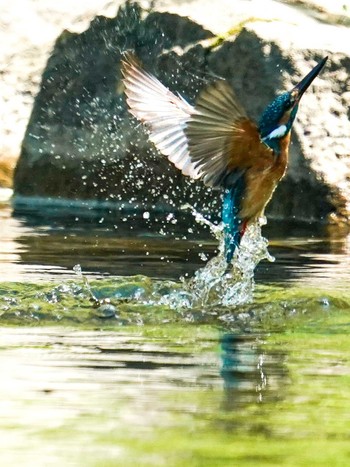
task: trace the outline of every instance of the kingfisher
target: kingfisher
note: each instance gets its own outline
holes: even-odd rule
[[[324,58],[292,89],[279,95],[266,107],[257,123],[249,117],[239,102],[234,91],[227,81],[220,79],[201,90],[193,106],[180,95],[176,95],[161,83],[156,77],[144,70],[137,58],[130,52],[125,52],[121,68],[129,112],[148,127],[149,138],[160,152],[186,176],[203,181],[206,186],[223,190],[222,216],[225,244],[225,255],[227,263],[231,264],[235,251],[239,246],[248,225],[255,223],[264,215],[264,211],[277,185],[287,170],[291,129],[297,113],[301,97],[325,65],[328,57]]]

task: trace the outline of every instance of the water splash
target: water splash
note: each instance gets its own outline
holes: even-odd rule
[[[103,305],[104,301],[99,300],[94,293],[86,276],[84,275],[80,264],[76,264],[73,268],[73,270],[78,277],[82,280],[85,288],[90,298],[90,301],[96,306]]]
[[[225,248],[223,223],[216,225],[204,217],[189,205],[184,205],[182,209],[191,209],[196,221],[207,226],[218,241],[218,254],[207,263],[205,267],[199,269],[191,279],[187,280],[182,278],[183,289],[179,295],[178,291],[163,298],[162,302],[171,306],[190,307],[211,305],[232,306],[244,304],[252,301],[255,283],[254,278],[254,271],[259,262],[264,259],[273,262],[274,258],[268,252],[268,241],[261,235],[261,227],[266,223],[266,219],[262,218],[256,223],[248,227],[246,232],[242,239],[240,247],[236,249],[232,264],[228,267],[225,256]]]
[[[205,266],[197,271],[191,279],[181,278],[180,284],[173,283],[171,288],[164,287],[164,283],[159,284],[154,282],[147,292],[137,299],[139,303],[150,305],[164,305],[174,309],[189,309],[207,306],[236,306],[252,302],[255,284],[254,279],[254,271],[259,262],[264,259],[275,261],[267,250],[268,242],[261,234],[261,226],[266,223],[266,219],[262,218],[256,223],[248,227],[242,239],[240,247],[236,249],[231,266],[227,265],[225,253],[224,227],[223,223],[215,224],[207,219],[190,205],[186,204],[181,209],[190,209],[197,223],[207,226],[218,242],[218,254],[207,262]],[[83,274],[80,265],[76,265],[73,270],[82,281],[91,300],[97,308],[107,301],[99,299],[93,292],[87,279]]]

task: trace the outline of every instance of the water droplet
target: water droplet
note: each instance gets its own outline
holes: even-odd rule
[[[81,264],[77,264],[73,267],[73,271],[80,277],[82,276],[82,269],[80,265]]]
[[[254,269],[263,258],[273,262],[274,258],[267,251],[268,242],[261,234],[261,224],[257,223],[248,227],[240,246],[236,251],[231,265],[227,264],[225,256],[225,246],[223,224],[216,225],[206,219],[192,207],[187,205],[185,209],[191,209],[196,221],[201,224],[207,225],[219,243],[217,256],[211,259],[203,268],[199,269],[191,279],[182,279],[183,287],[182,292],[176,291],[167,297],[163,297],[162,302],[174,307],[189,307],[211,305],[236,306],[252,301],[254,289]],[[202,253],[199,258],[206,260],[206,256]]]

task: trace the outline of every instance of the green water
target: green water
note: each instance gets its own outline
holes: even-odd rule
[[[215,243],[207,236],[199,234],[193,238],[156,237],[142,230],[130,236],[106,229],[95,230],[86,226],[33,222],[31,217],[13,217],[8,207],[1,211],[6,234],[2,236],[0,295],[0,465],[49,466],[272,466],[350,465],[350,301],[347,239],[335,240],[318,237],[271,235],[270,252],[276,256],[276,263],[262,262],[258,269],[253,300],[245,305],[177,307],[163,300],[170,292],[182,294],[183,284],[176,279],[181,274],[190,275],[214,253]],[[88,282],[72,271],[76,263],[81,264]]]

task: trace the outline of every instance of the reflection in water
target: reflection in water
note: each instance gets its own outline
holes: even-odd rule
[[[26,261],[26,256],[31,250],[31,244],[33,241],[39,250],[42,246],[41,238],[43,234],[39,229],[34,229],[26,225],[25,221],[12,217],[11,210],[8,206],[0,207],[0,223],[1,227],[0,250],[0,281],[26,281],[30,277],[33,282],[43,279],[47,275],[47,279],[64,271],[58,260],[48,263],[40,259],[41,254],[37,254],[32,261]],[[56,251],[56,255],[59,256],[59,251]]]
[[[267,353],[263,346],[263,341],[261,337],[256,336],[229,333],[223,335],[221,339],[222,359],[222,364],[221,375],[224,381],[224,393],[223,410],[228,411],[237,411],[252,403],[262,403],[271,402],[284,397],[285,389],[288,383],[288,373],[285,364],[285,354],[281,352],[275,353]]]
[[[106,212],[99,210],[85,210],[85,216],[77,210],[48,210],[36,208],[29,212],[17,212],[14,218],[8,205],[0,208],[1,232],[2,236],[0,256],[0,281],[29,280],[35,281],[72,278],[74,264],[80,264],[84,272],[91,276],[100,277],[105,275],[120,276],[141,274],[151,277],[167,279],[177,279],[181,276],[190,277],[212,257],[216,254],[217,241],[212,238],[206,226],[196,224],[191,214],[183,211],[176,213],[150,213],[146,216],[139,212]],[[350,280],[350,237],[343,239],[324,239],[315,237],[314,226],[308,229],[304,226],[287,231],[294,236],[274,241],[274,235],[279,234],[279,226],[270,222],[262,234],[270,240],[269,252],[277,259],[273,264],[264,261],[259,264],[255,275],[258,282],[292,282],[330,288],[339,287]]]
[[[0,465],[48,466],[82,465],[218,465],[295,465],[295,451],[308,457],[302,465],[331,465],[335,458],[342,465],[348,465],[349,412],[349,303],[347,296],[308,294],[301,288],[288,296],[288,287],[261,286],[254,302],[246,307],[224,308],[166,309],[159,299],[182,285],[153,280],[149,277],[175,278],[184,273],[191,274],[214,254],[216,245],[204,231],[193,232],[193,220],[174,223],[174,232],[164,232],[164,225],[151,224],[148,229],[134,217],[118,224],[118,229],[107,223],[76,221],[68,217],[37,221],[32,215],[14,217],[7,207],[0,209],[2,229],[0,281],[21,280],[22,284],[3,284],[1,289],[0,366]],[[305,240],[307,235],[273,243],[270,251],[276,258],[276,263],[261,263],[257,272],[258,281],[310,284],[326,288],[343,287],[350,277],[349,245],[344,241]],[[96,308],[81,279],[77,280],[72,268],[79,263],[89,276],[113,275],[93,283],[93,291],[100,301],[110,299],[113,312],[107,316],[103,307]],[[42,324],[53,322],[61,328],[44,328]],[[223,332],[218,350],[218,328]],[[124,278],[137,273],[144,275],[137,278]],[[56,284],[36,283],[54,279]],[[272,229],[263,236],[274,238]],[[84,330],[88,326],[104,331]],[[76,281],[61,281],[68,276]]]
[[[120,327],[118,331],[86,331],[79,328],[8,327],[0,329],[0,414],[0,465],[50,466],[75,465],[245,465],[275,465],[298,465],[294,452],[301,450],[307,458],[301,465],[323,465],[318,456],[330,461],[340,455],[339,465],[347,465],[349,429],[349,355],[348,323],[345,319],[343,328],[335,322],[334,332],[327,334],[327,327],[312,327],[312,332],[305,336],[305,331],[279,335],[277,340],[265,335],[224,334],[221,340],[221,361],[217,347],[217,335],[213,328],[191,326],[188,322],[177,328],[172,326],[144,327],[138,330]]]
[[[209,412],[213,421],[221,419],[223,414],[233,412],[243,415],[248,405],[272,402],[276,397],[283,398],[286,373],[283,354],[271,357],[261,350],[261,338],[227,334],[222,337],[222,367],[217,355],[215,338],[198,334],[194,341],[191,333],[179,344],[166,337],[145,338],[136,333],[70,330],[49,328],[39,329],[0,329],[1,350],[0,355],[0,371],[3,376],[0,388],[0,398],[2,443],[6,448],[0,455],[0,461],[6,453],[13,454],[18,449],[24,455],[30,450],[35,460],[39,454],[40,440],[52,431],[55,435],[50,442],[50,452],[41,451],[44,460],[52,459],[53,465],[60,465],[57,460],[80,457],[77,446],[104,434],[110,450],[108,436],[137,438],[147,436],[159,428],[187,430],[188,422],[201,425]],[[234,417],[222,429],[239,428],[238,418]],[[94,448],[98,454],[105,449],[105,443],[95,443]],[[255,419],[241,421],[241,423],[254,425]],[[32,433],[30,439],[24,442],[28,429]],[[103,426],[108,420],[108,435]],[[67,445],[67,436],[75,440]],[[121,446],[115,443],[119,456]],[[112,450],[107,453],[113,458]],[[22,457],[16,454],[18,462]]]

